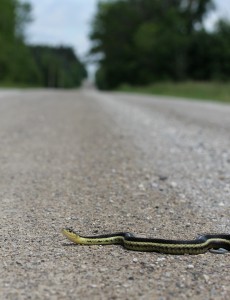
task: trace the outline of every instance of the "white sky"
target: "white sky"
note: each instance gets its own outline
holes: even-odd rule
[[[27,33],[27,40],[31,43],[55,45],[64,45],[73,46],[77,54],[83,59],[90,47],[90,43],[88,36],[90,29],[90,23],[96,11],[96,7],[98,0],[23,0],[32,4],[33,9],[32,13],[34,21],[29,26]],[[230,18],[230,0],[215,0],[215,3],[218,9],[218,13],[212,13],[206,23],[207,28],[211,28],[219,16]]]
[[[76,52],[80,57],[84,56],[90,47],[90,43],[88,39],[88,35],[90,30],[90,23],[96,11],[96,7],[98,0],[24,0],[32,4],[32,10],[33,22],[28,26],[27,35],[27,40],[32,43],[42,43],[52,45],[66,45],[73,46]]]

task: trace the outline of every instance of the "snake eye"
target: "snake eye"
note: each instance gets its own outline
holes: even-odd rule
[[[72,228],[67,228],[65,229],[71,233],[73,233],[74,232]]]

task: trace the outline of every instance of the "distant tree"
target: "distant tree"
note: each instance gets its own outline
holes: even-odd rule
[[[91,53],[92,55],[100,53],[101,57],[99,61],[100,66],[96,76],[96,81],[99,87],[108,89],[117,87],[120,83],[139,84],[145,84],[157,80],[167,79],[178,80],[182,80],[189,78],[188,69],[189,65],[188,58],[188,52],[190,48],[190,41],[198,30],[202,30],[204,18],[213,6],[213,0],[114,0],[112,1],[100,1],[98,7],[97,13],[93,21],[90,37],[92,44]]]
[[[136,10],[134,6],[127,5],[126,1],[122,1],[103,2],[99,2],[98,9],[98,13],[95,19],[94,19],[92,31],[90,37],[93,42],[93,46],[91,50],[91,54],[102,53],[103,57],[100,61],[102,69],[96,78],[97,80],[103,78],[104,83],[102,85],[103,87],[110,88],[116,87],[119,83],[125,80],[132,81],[133,79],[133,73],[136,69],[135,58],[135,53],[133,50],[133,36],[139,23],[139,17],[136,13]]]
[[[16,4],[14,0],[1,0],[0,3],[0,36],[2,40],[7,38],[12,40],[15,36],[16,17],[15,12],[16,8]]]
[[[31,7],[29,3],[16,0],[1,0],[0,3],[0,84],[44,86],[47,87],[66,87],[64,88],[79,86],[84,78],[86,77],[86,70],[83,64],[76,56],[72,48],[66,47],[31,46],[27,46],[25,42],[25,28],[32,19],[31,16]]]
[[[30,4],[31,3],[26,2],[20,3],[22,2],[17,2],[16,9],[16,16],[15,33],[16,37],[24,41],[25,39],[25,34],[26,26],[30,23],[32,22],[32,15],[31,17],[32,8]]]
[[[0,3],[0,72],[0,82],[16,84],[25,84],[29,79],[33,78],[39,81],[39,73],[33,60],[24,42],[24,32],[26,24],[31,20],[30,16],[31,8],[28,3],[21,4],[18,0],[1,0]]]
[[[213,35],[212,56],[212,77],[221,80],[229,80],[230,78],[230,21],[226,20],[220,20],[217,24],[214,32]]]
[[[215,6],[212,0],[184,0],[180,1],[179,0],[182,13],[182,15],[184,19],[185,20],[187,33],[190,34],[195,30],[201,28],[203,24],[204,18],[207,17],[208,13],[215,8]]]
[[[208,32],[204,30],[201,30],[194,33],[190,41],[189,49],[188,53],[189,59],[189,64],[188,71],[190,75],[190,78],[197,80],[230,80],[230,22],[225,20],[219,20],[213,32]]]
[[[83,64],[77,57],[74,52],[72,48],[68,47],[62,47],[40,46],[32,46],[31,44],[30,49],[33,57],[36,62],[38,68],[40,72],[42,86],[46,87],[65,88],[69,88],[76,87],[80,86],[83,79],[86,78],[87,74],[86,70]]]

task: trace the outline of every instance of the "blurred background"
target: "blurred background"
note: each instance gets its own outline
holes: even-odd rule
[[[38,0],[0,0],[0,87],[37,87],[70,88],[80,87],[88,75],[88,80],[93,81],[99,89],[106,90],[139,91],[149,93],[165,94],[230,101],[230,6],[230,2],[225,0],[100,0],[66,0]]]

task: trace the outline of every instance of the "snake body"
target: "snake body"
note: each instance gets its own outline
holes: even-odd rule
[[[79,236],[76,232],[69,228],[63,228],[62,232],[68,239],[77,244],[86,245],[105,245],[118,244],[129,250],[141,251],[156,252],[168,254],[201,254],[206,252],[211,249],[217,250],[218,249],[224,249],[230,252],[230,234],[209,234],[199,235],[196,239],[192,240],[171,240],[163,239],[147,238],[135,237],[132,233],[126,232],[121,232],[103,235],[93,236]]]

